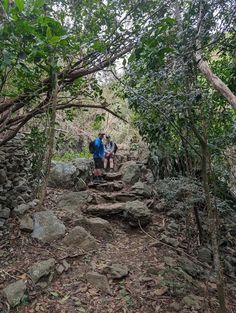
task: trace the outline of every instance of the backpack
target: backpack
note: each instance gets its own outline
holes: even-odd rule
[[[112,142],[112,145],[114,145],[114,153],[115,155],[118,149],[117,144]]]
[[[89,152],[92,154],[94,154],[95,150],[95,140],[94,140],[90,142],[89,145]]]

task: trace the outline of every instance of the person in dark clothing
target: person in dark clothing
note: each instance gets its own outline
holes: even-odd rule
[[[94,181],[96,183],[100,183],[104,182],[104,179],[102,177],[102,171],[104,167],[104,154],[105,156],[103,140],[105,133],[101,131],[100,131],[97,138],[95,139],[94,144],[94,150],[93,157],[95,165],[94,176],[95,176]]]

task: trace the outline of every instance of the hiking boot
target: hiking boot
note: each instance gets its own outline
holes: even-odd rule
[[[101,184],[106,182],[106,179],[105,181],[103,177],[99,177],[98,183],[100,183]]]
[[[93,181],[94,184],[99,184],[100,183],[100,179],[97,177],[95,177],[95,179]]]

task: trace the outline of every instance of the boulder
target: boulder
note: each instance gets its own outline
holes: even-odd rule
[[[76,168],[77,173],[77,177],[79,177],[84,181],[87,183],[92,180],[93,175],[94,163],[93,159],[79,158],[77,158],[72,162],[73,164]]]
[[[28,272],[34,284],[35,284],[39,282],[41,278],[46,277],[46,278],[51,274],[53,274],[55,267],[56,262],[54,258],[50,258],[50,259],[42,261],[40,261],[34,264],[29,268]]]
[[[131,190],[132,192],[133,193],[137,195],[142,197],[149,198],[152,196],[152,188],[145,183],[144,183],[140,181],[136,183],[132,186]]]
[[[8,219],[10,216],[10,212],[11,212],[9,208],[0,208],[0,218]]]
[[[125,209],[123,213],[124,218],[125,218],[132,227],[139,227],[139,225],[144,226],[148,225],[151,221],[151,212],[146,205],[146,204],[138,200],[134,201],[128,202],[125,204]]]
[[[108,265],[103,268],[103,273],[107,275],[110,278],[115,279],[119,279],[123,278],[127,276],[129,272],[127,265],[117,264],[113,263],[115,264]]]
[[[76,168],[73,164],[69,163],[59,162],[53,162],[52,165],[51,172],[50,170],[49,185],[50,187],[57,188],[69,189],[74,187],[75,186],[76,174]]]
[[[68,192],[59,197],[57,205],[59,209],[73,213],[80,213],[81,209],[86,208],[89,204],[93,204],[97,203],[95,195],[91,192],[87,191],[81,191],[79,192]]]
[[[132,185],[139,181],[140,175],[141,175],[141,171],[140,167],[136,162],[132,161],[128,161],[122,166],[121,171],[121,172],[123,175],[122,179],[125,184]]]
[[[2,292],[7,301],[11,307],[14,307],[20,303],[25,293],[26,289],[26,284],[23,280],[19,280],[14,283],[12,283],[5,288],[4,288]]]
[[[63,240],[63,244],[68,248],[70,249],[73,248],[80,248],[86,251],[88,251],[93,250],[97,248],[97,243],[94,237],[82,227],[81,226],[77,226],[73,228]]]
[[[32,232],[33,230],[33,219],[28,215],[23,216],[19,221],[20,223],[20,229],[27,232]]]
[[[32,237],[42,241],[45,242],[49,242],[54,240],[64,235],[65,233],[65,225],[55,216],[53,212],[49,211],[43,211],[39,212],[34,213],[34,226],[33,230]]]
[[[86,275],[87,282],[89,283],[96,288],[108,294],[111,294],[111,292],[108,280],[106,276],[98,273],[96,272],[88,272]]]
[[[75,224],[83,227],[84,228],[95,237],[99,239],[109,240],[113,239],[114,234],[111,225],[108,221],[98,217],[92,218],[80,217],[80,218],[76,220]]]

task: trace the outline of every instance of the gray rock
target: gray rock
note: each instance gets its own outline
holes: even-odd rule
[[[9,285],[5,288],[4,288],[2,292],[7,301],[11,307],[14,307],[19,304],[25,293],[26,289],[26,284],[23,280],[19,280]]]
[[[32,232],[33,230],[33,219],[28,215],[23,216],[22,218],[20,218],[19,222],[20,220],[20,229],[27,232]]]
[[[136,200],[136,201],[127,202],[125,205],[125,209],[123,213],[124,218],[127,220],[130,225],[131,226],[135,227],[139,227],[139,223],[141,226],[145,226],[148,225],[151,221],[151,212],[146,205],[146,204],[140,201]]]
[[[212,261],[212,254],[211,250],[205,247],[201,247],[198,251],[198,259],[202,262],[211,263]]]
[[[155,180],[154,177],[154,176],[151,170],[148,170],[144,177],[146,182],[149,184],[153,184]]]
[[[51,275],[49,274],[53,274],[55,267],[56,262],[54,258],[50,258],[50,259],[42,261],[40,261],[34,264],[30,267],[28,271],[30,276],[32,280],[35,284],[39,282],[39,280],[43,277],[47,277]]]
[[[50,211],[42,211],[40,212],[36,212],[34,215],[34,227],[32,237],[42,241],[45,242],[49,242],[54,240],[64,235],[65,233],[65,225]]]
[[[95,215],[100,217],[104,217],[118,215],[123,213],[125,209],[126,203],[105,203],[97,205],[92,205],[87,208],[84,210],[82,211],[88,214]]]
[[[88,191],[81,191],[79,192],[68,192],[62,195],[58,200],[58,205],[57,203],[58,208],[64,211],[67,211],[71,213],[76,213],[76,214],[80,213],[82,209],[89,205],[89,204],[96,203],[96,200],[95,195]]]
[[[141,173],[141,171],[140,167],[136,162],[132,161],[128,161],[122,166],[121,171],[123,175],[123,177],[122,179],[125,184],[132,185],[139,181]]]
[[[197,265],[186,257],[181,257],[180,260],[180,262],[182,270],[189,274],[191,276],[195,278],[199,276],[202,272],[202,271],[201,267]]]
[[[19,205],[15,208],[13,210],[14,215],[19,216],[24,214],[30,209],[30,205],[28,204],[23,203]]]
[[[10,216],[10,212],[11,212],[9,208],[4,208],[0,209],[0,218],[8,219]]]
[[[163,241],[163,242],[168,244],[174,247],[178,247],[179,245],[179,241],[177,239],[173,238],[170,237],[164,234],[161,236],[161,241]]]
[[[76,168],[77,172],[77,176],[81,178],[82,179],[87,183],[90,181],[91,181],[93,175],[94,163],[93,159],[79,158],[77,158],[72,162],[73,164]]]
[[[75,225],[78,225],[83,227],[95,237],[99,239],[109,240],[113,239],[114,235],[111,225],[109,222],[103,219],[98,217],[92,218],[80,217],[77,221],[76,219]]]
[[[98,273],[96,272],[88,272],[86,276],[87,282],[89,283],[96,288],[108,294],[111,294],[111,292],[108,280],[106,276]]]
[[[137,194],[135,195],[141,196],[146,198],[150,198],[152,195],[152,188],[145,183],[138,181],[140,182],[135,183],[132,187],[131,189],[132,193]]]
[[[97,248],[97,243],[94,237],[89,233],[82,227],[81,226],[77,226],[71,230],[67,236],[63,239],[63,243],[66,247],[71,248],[80,248],[86,251],[88,251],[93,250]]]
[[[53,163],[52,166],[50,173],[49,181],[49,185],[50,187],[59,188],[69,189],[74,187],[75,186],[76,174],[76,168],[73,164],[69,163],[57,162],[58,163]]]
[[[108,275],[109,278],[118,279],[119,279],[123,278],[127,276],[129,272],[128,267],[126,265],[118,264],[110,264],[112,265],[108,265],[103,268],[103,273]]]

